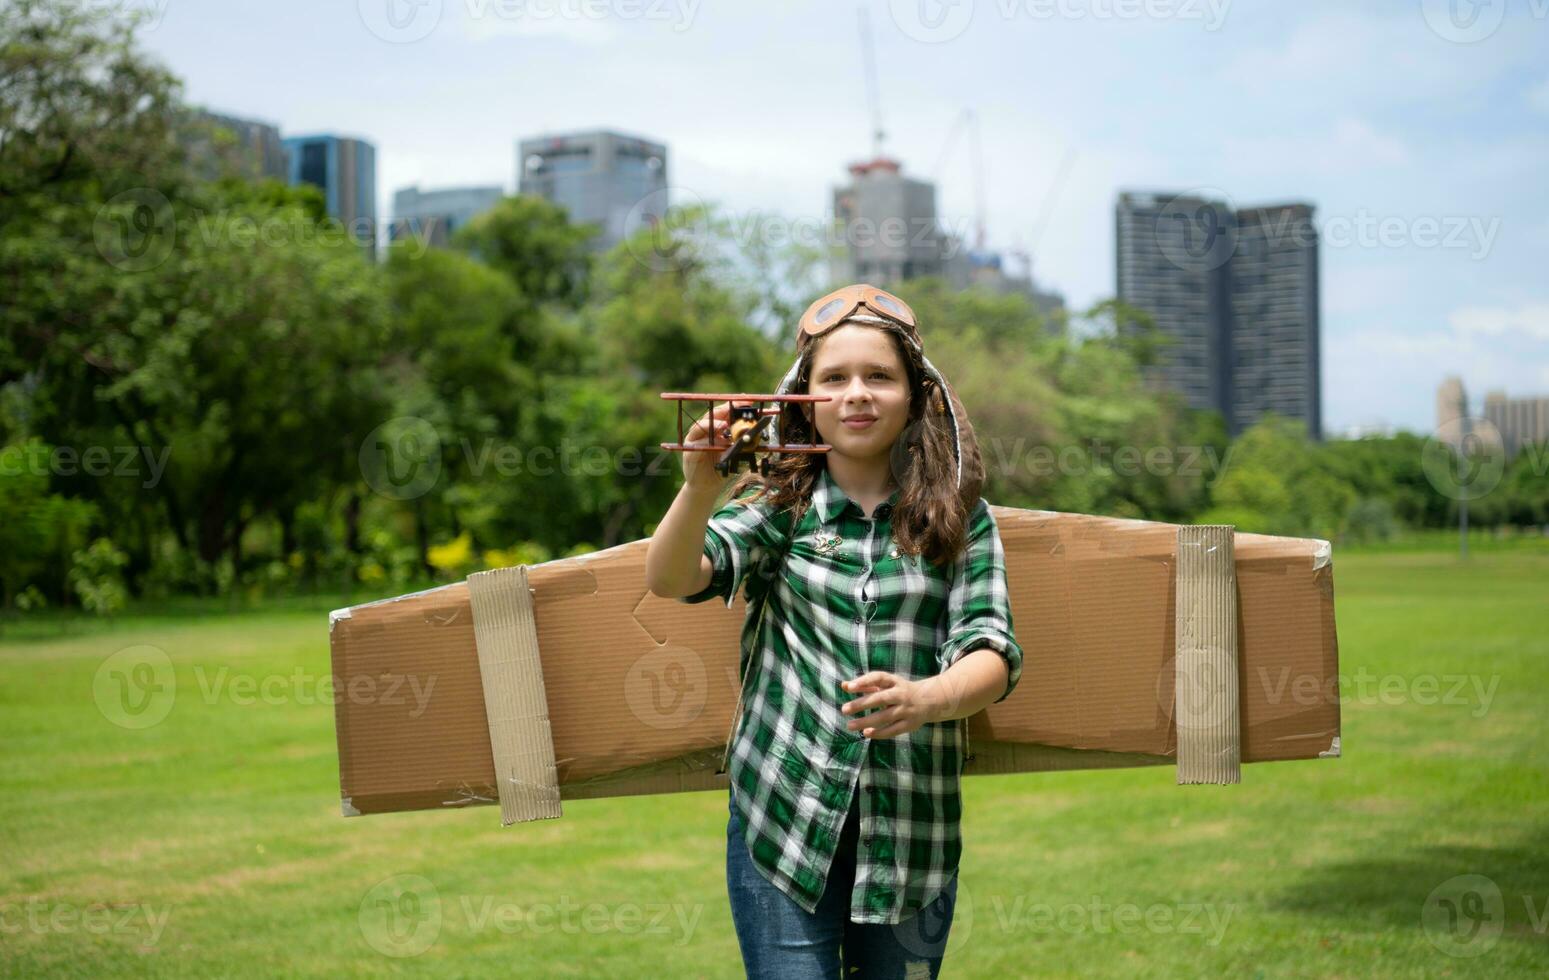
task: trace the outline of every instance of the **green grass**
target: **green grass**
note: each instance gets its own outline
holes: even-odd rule
[[[30,976],[642,975],[732,977],[742,972],[724,889],[725,796],[707,793],[566,803],[564,819],[501,828],[495,808],[341,818],[332,711],[311,682],[329,673],[324,600],[267,611],[168,612],[123,617],[108,629],[45,630],[29,640],[8,632],[0,651],[0,973]],[[1453,543],[1428,549],[1335,551],[1337,610],[1345,689],[1343,759],[1246,766],[1239,786],[1177,787],[1169,769],[973,777],[966,781],[965,860],[947,975],[1501,976],[1549,971],[1549,746],[1543,721],[1549,687],[1549,543],[1478,549],[1462,564]],[[93,676],[112,653],[140,643],[162,649],[172,661],[177,692],[165,721],[139,731],[112,724],[93,696]],[[407,881],[436,901],[441,927],[422,954],[388,957],[378,898]],[[1500,891],[1502,919],[1464,902],[1463,925],[1485,925],[1460,957],[1437,949],[1449,939],[1442,887],[1457,875],[1482,875]],[[245,704],[231,678],[269,679],[271,697]],[[107,904],[113,918],[84,926],[70,913]]]

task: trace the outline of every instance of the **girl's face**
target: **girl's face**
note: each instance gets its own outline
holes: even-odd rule
[[[886,456],[907,425],[910,396],[907,373],[892,337],[882,329],[848,323],[837,328],[822,339],[812,363],[807,394],[830,395],[832,400],[809,405],[819,440],[833,446],[832,452],[859,458]],[[871,418],[869,424],[853,425],[845,420]]]

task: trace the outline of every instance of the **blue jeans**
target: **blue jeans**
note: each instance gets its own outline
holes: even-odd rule
[[[935,902],[896,925],[852,922],[849,916],[859,834],[860,803],[857,792],[853,797],[826,885],[814,913],[809,913],[766,879],[754,863],[744,840],[744,826],[729,795],[726,874],[731,909],[747,976],[780,980],[900,978],[925,976],[937,977],[944,954],[957,892],[956,874]]]

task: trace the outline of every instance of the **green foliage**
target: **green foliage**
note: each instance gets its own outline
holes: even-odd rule
[[[110,615],[123,609],[127,600],[127,592],[122,577],[122,570],[127,563],[127,556],[106,538],[98,538],[86,549],[73,552],[73,565],[69,574],[70,587],[80,597],[82,606],[86,611],[98,615]]]
[[[1236,523],[1242,531],[1333,539],[1344,531],[1347,517],[1358,498],[1358,491],[1329,467],[1322,449],[1308,439],[1303,423],[1270,414],[1240,435],[1233,444],[1224,473],[1211,490],[1212,508],[1201,516],[1199,523]]]
[[[590,261],[587,243],[595,236],[592,228],[570,224],[563,209],[541,198],[529,195],[510,196],[454,233],[453,244],[506,276],[516,287],[528,314],[547,303],[557,303],[574,308],[585,298]]]
[[[62,0],[14,0],[0,12],[0,438],[0,590],[6,607],[83,604],[108,613],[135,596],[351,588],[387,594],[427,580],[613,546],[649,533],[680,485],[680,458],[657,448],[676,437],[677,407],[662,391],[770,390],[792,359],[796,318],[817,292],[821,250],[786,237],[778,215],[727,216],[712,204],[679,208],[601,256],[590,247],[596,230],[571,224],[562,209],[530,196],[507,197],[438,250],[412,239],[393,243],[377,266],[341,234],[317,188],[253,179],[236,141],[183,106],[178,81],[136,47],[134,19]],[[896,287],[918,312],[929,352],[969,408],[987,470],[986,497],[1006,505],[1188,522],[1229,522],[1249,530],[1365,541],[1457,521],[1457,504],[1426,477],[1423,437],[1312,442],[1295,422],[1266,418],[1232,442],[1219,415],[1195,411],[1145,380],[1167,343],[1147,314],[1112,299],[1050,321],[1026,300],[924,279]],[[1469,510],[1474,524],[1549,523],[1549,448],[1529,446]],[[387,455],[431,476],[408,493],[373,478]]]
[[[97,517],[97,509],[89,502],[50,492],[49,478],[54,448],[34,438],[0,449],[0,584],[4,591],[4,606],[10,607],[26,595],[25,604],[35,607],[42,604],[47,594],[62,595],[69,558],[83,543]]]

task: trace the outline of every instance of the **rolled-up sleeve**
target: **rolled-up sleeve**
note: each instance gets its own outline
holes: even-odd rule
[[[955,563],[947,610],[948,635],[937,656],[942,673],[968,652],[986,647],[996,650],[1007,662],[1009,671],[1006,689],[995,703],[1006,699],[1019,682],[1024,654],[1015,637],[1006,574],[1003,548],[997,524],[986,500],[981,497],[970,517],[966,547]]]
[[[708,521],[703,552],[711,561],[713,571],[709,584],[699,592],[678,598],[683,603],[699,603],[718,596],[730,607],[747,574],[762,550],[782,547],[780,532],[771,518],[773,510],[767,498],[754,500],[760,489],[755,486],[748,488],[713,514]]]

